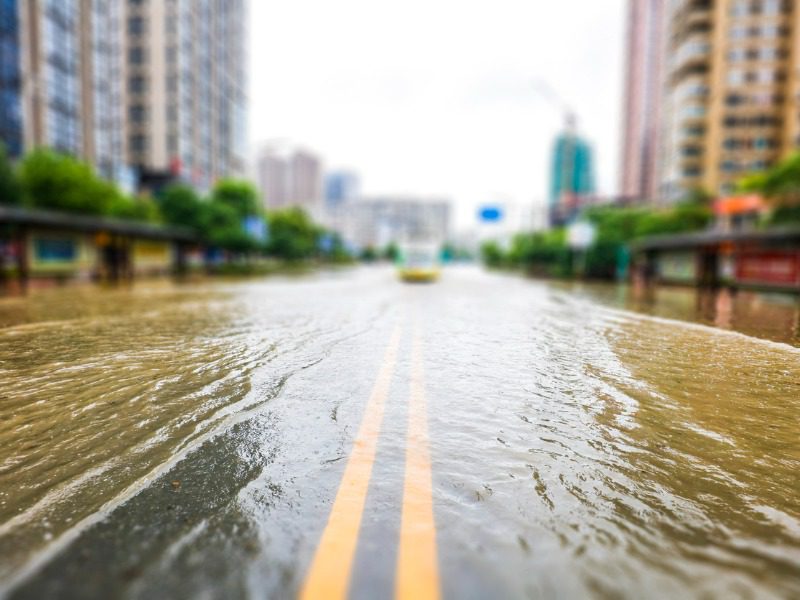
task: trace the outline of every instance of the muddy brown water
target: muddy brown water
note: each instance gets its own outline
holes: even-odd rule
[[[692,290],[666,289],[647,299],[618,286],[560,285],[464,268],[449,269],[435,285],[403,285],[387,267],[245,281],[141,282],[130,288],[66,287],[0,301],[0,597],[293,597],[301,584],[325,522],[390,334],[399,326],[401,339],[360,534],[350,592],[355,599],[389,595],[397,557],[412,336],[419,333],[424,350],[438,560],[444,597],[673,598],[800,598],[800,359],[797,301],[789,297],[749,294],[702,296]]]

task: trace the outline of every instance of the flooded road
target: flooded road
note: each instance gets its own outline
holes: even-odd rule
[[[352,598],[415,597],[476,598],[794,598],[800,596],[800,348],[768,318],[763,339],[673,319],[669,308],[629,313],[608,289],[571,288],[466,268],[450,269],[436,285],[402,285],[389,268],[364,269],[285,278],[188,284],[142,283],[131,289],[67,288],[0,300],[0,596],[15,598],[289,598],[345,589]],[[796,306],[786,303],[773,314],[791,315]]]

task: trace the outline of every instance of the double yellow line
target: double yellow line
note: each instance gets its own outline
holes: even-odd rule
[[[336,600],[347,596],[362,517],[386,403],[396,363],[401,336],[400,328],[396,328],[389,342],[379,374],[369,399],[325,529],[300,594],[301,600]],[[408,409],[404,487],[395,594],[397,599],[438,599],[440,589],[436,545],[436,534],[432,503],[431,474],[426,400],[424,391],[422,345],[419,333],[415,332],[412,345],[411,384]]]

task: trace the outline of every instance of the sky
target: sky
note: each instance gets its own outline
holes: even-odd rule
[[[593,142],[599,192],[616,193],[620,130],[625,0],[305,0],[251,0],[249,137],[253,156],[264,143],[290,143],[319,153],[327,169],[347,168],[360,174],[364,194],[386,195],[403,194],[446,197],[456,205],[457,224],[468,227],[478,205],[489,203],[544,206],[547,194],[549,156],[553,138],[563,123],[562,110],[537,91],[535,81],[544,81],[577,112],[581,132]]]

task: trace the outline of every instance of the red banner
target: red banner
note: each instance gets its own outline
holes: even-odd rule
[[[800,285],[800,251],[770,251],[766,252],[749,253],[738,256],[736,260],[736,280],[743,283],[760,283],[782,285]]]

